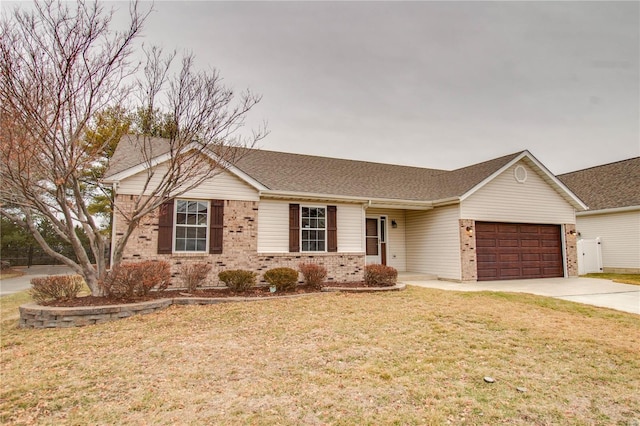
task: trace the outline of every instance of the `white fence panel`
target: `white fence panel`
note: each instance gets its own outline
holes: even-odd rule
[[[578,263],[579,275],[583,275],[589,273],[598,273],[603,271],[602,255],[601,248],[601,241],[600,237],[593,239],[584,239],[578,240],[577,246],[578,250]]]

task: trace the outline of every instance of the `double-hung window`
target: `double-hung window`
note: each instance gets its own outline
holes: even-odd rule
[[[174,251],[179,252],[206,252],[208,247],[209,211],[209,201],[183,200],[176,200],[174,243]]]
[[[301,209],[301,250],[309,252],[321,252],[326,251],[326,207],[303,207]]]

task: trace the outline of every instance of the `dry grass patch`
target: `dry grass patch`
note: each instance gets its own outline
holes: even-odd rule
[[[0,273],[0,280],[5,279],[13,278],[23,276],[24,272],[18,270],[12,269],[8,268],[10,269],[6,269],[1,272]]]
[[[623,283],[627,284],[640,285],[640,274],[628,274],[606,273],[590,273],[582,276],[589,278],[593,278],[608,279],[618,283]]]
[[[28,291],[23,291],[0,297],[0,326],[4,329],[5,327],[14,328],[20,317],[18,307],[23,304],[34,302]],[[10,321],[16,321],[15,324],[8,322]]]
[[[640,316],[535,296],[494,293],[458,293],[411,287],[407,291],[381,294],[326,294],[304,298],[206,306],[174,306],[163,312],[91,327],[60,330],[19,330],[14,321],[2,323],[2,383],[0,387],[0,424],[339,424],[631,424],[640,418],[640,359]],[[485,384],[483,376],[493,376],[497,383]]]

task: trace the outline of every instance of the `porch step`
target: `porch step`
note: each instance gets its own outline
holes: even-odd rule
[[[398,282],[417,281],[423,281],[438,280],[437,275],[433,274],[424,273],[410,272],[398,272]]]

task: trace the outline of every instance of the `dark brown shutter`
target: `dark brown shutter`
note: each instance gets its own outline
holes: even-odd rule
[[[211,200],[211,206],[209,252],[211,254],[221,254],[223,250],[223,231],[224,209],[224,200]]]
[[[337,239],[337,206],[327,206],[327,252],[337,252],[338,248]]]
[[[300,204],[289,204],[289,252],[300,252]]]
[[[158,233],[158,239],[157,254],[171,254],[173,247],[173,224],[174,204],[174,200],[172,199],[161,204],[159,208]]]

